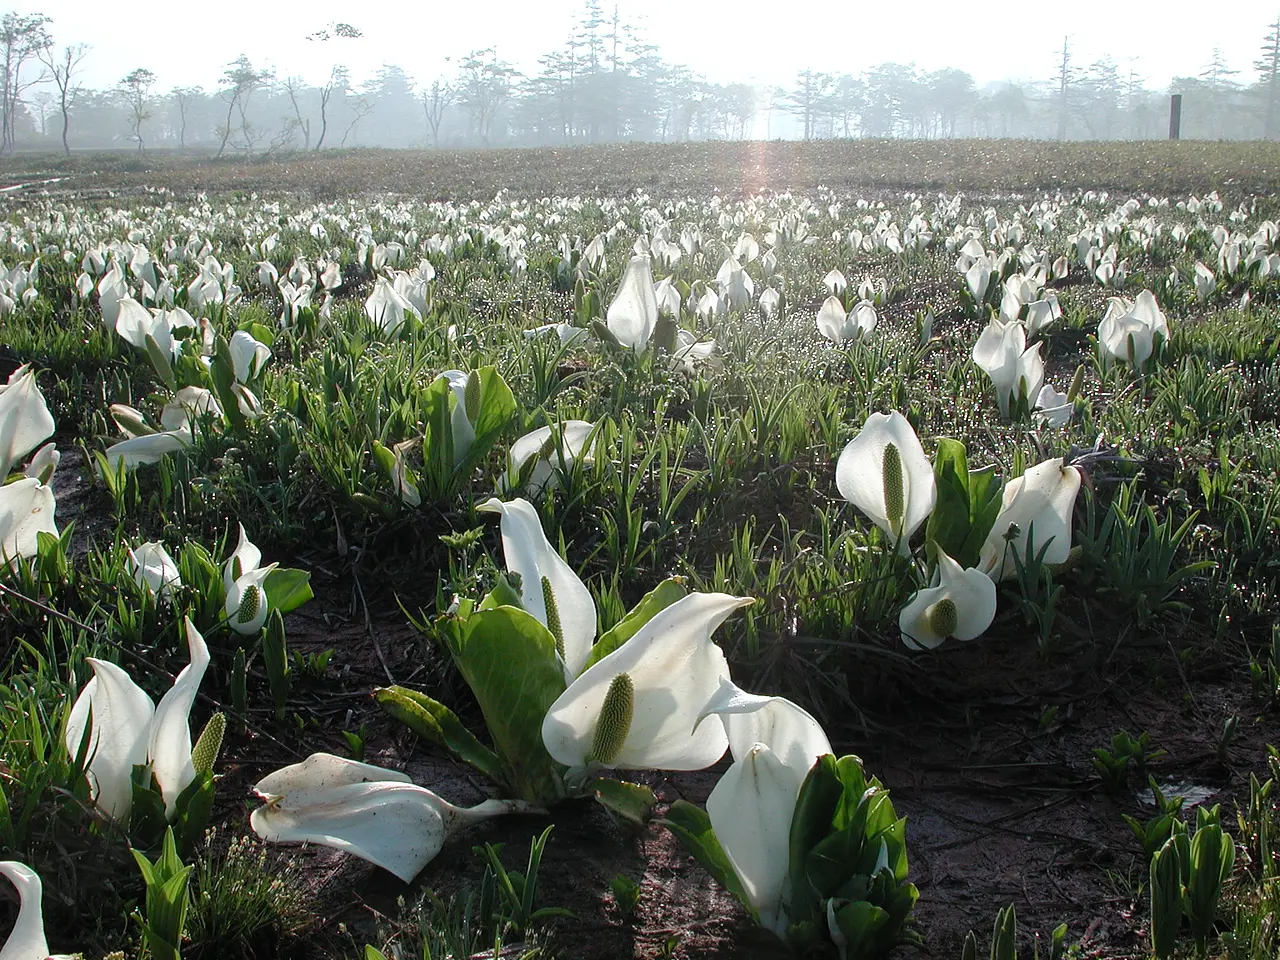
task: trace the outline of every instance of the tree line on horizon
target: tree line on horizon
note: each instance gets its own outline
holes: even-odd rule
[[[359,27],[339,22],[308,35],[320,59],[332,64],[327,81],[319,85],[254,64],[244,54],[228,63],[215,89],[180,87],[160,91],[153,71],[137,65],[109,89],[93,89],[80,82],[91,48],[83,44],[57,46],[45,15],[9,12],[0,17],[0,150],[161,149],[248,157],[356,146],[402,148],[577,145],[630,141],[857,138],[1004,138],[1112,140],[1164,138],[1168,132],[1169,93],[1183,94],[1182,137],[1214,139],[1275,139],[1280,137],[1280,15],[1267,31],[1250,77],[1230,68],[1217,48],[1196,75],[1175,78],[1168,90],[1150,90],[1139,75],[1108,57],[1086,64],[1076,62],[1068,39],[1054,56],[1054,74],[1036,82],[1001,81],[980,87],[960,69],[921,70],[913,64],[880,63],[858,74],[802,70],[789,87],[710,82],[687,66],[668,62],[642,32],[603,0],[588,0],[563,46],[539,58],[537,71],[525,76],[490,47],[461,56],[454,72],[419,84],[400,66],[385,64],[359,84],[340,60],[363,37]]]

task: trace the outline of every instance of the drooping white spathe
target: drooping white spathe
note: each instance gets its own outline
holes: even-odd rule
[[[836,466],[837,487],[842,497],[857,507],[896,544],[900,552],[907,553],[912,536],[932,512],[937,496],[934,472],[911,425],[901,413],[895,411],[888,414],[874,413],[869,416],[860,432],[842,451]],[[897,449],[900,459],[904,502],[901,521],[896,529],[889,518],[885,499],[884,468],[885,449],[891,444]]]
[[[17,861],[0,861],[0,871],[17,889],[20,905],[17,919],[8,937],[0,950],[0,960],[72,960],[64,955],[51,956],[45,934],[42,910],[42,883],[37,873],[26,865]]]
[[[16,464],[54,432],[55,422],[37,385],[35,373],[27,364],[16,369],[5,384],[0,386],[0,484]]]
[[[549,626],[543,583],[544,578],[553,597],[562,633],[566,683],[570,683],[581,671],[589,656],[596,634],[596,609],[591,592],[545,536],[538,514],[532,504],[521,498],[504,503],[496,498],[490,498],[476,509],[501,515],[502,542],[507,569],[521,577],[521,601],[525,610],[545,626]]]
[[[531,493],[549,492],[558,486],[557,470],[566,472],[580,458],[589,463],[588,443],[596,429],[596,425],[587,421],[569,420],[535,429],[512,444],[508,454],[508,468],[498,485],[498,493],[504,493],[515,488],[525,470],[525,466],[531,459],[537,458],[529,472],[527,487]],[[559,444],[553,442],[553,431],[559,433]]]
[[[650,259],[645,256],[634,256],[629,260],[618,291],[607,310],[606,319],[607,327],[621,345],[628,347],[639,353],[647,348],[659,316],[658,304],[655,292]]]
[[[1082,479],[1079,469],[1073,466],[1065,466],[1060,458],[1054,458],[1031,467],[1021,476],[1005,484],[1002,493],[1002,504],[994,524],[980,552],[979,568],[996,582],[1013,577],[1017,571],[1011,552],[1016,550],[1021,557],[1025,557],[1029,537],[1036,555],[1047,546],[1043,562],[1051,564],[1064,563],[1068,558],[1072,543],[1071,516]]]
[[[583,767],[592,748],[599,717],[611,684],[619,674],[628,674],[634,691],[631,724],[618,752],[607,765],[612,768],[694,770],[709,766],[722,756],[728,743],[723,724],[701,721],[707,704],[730,674],[724,654],[711,639],[712,632],[736,610],[751,604],[753,599],[721,594],[695,594],[685,597],[656,614],[626,642],[585,670],[549,708],[542,725],[543,742],[553,759],[570,767]]]
[[[487,800],[472,808],[458,808],[424,787],[415,785],[405,773],[317,752],[304,761],[271,773],[256,784],[253,791],[267,802],[251,813],[250,825],[262,839],[273,842],[309,842],[348,852],[388,870],[405,882],[411,881],[440,850],[450,834],[468,825],[505,813],[536,812],[536,808],[517,800]]]
[[[936,648],[950,636],[966,641],[978,638],[990,625],[998,608],[995,582],[978,568],[965,568],[940,549],[934,585],[917,592],[900,612],[899,623],[902,640],[909,649]],[[934,630],[934,612],[938,603],[948,599],[954,605],[956,614],[955,627],[945,636]]]
[[[1109,298],[1107,309],[1098,328],[1098,340],[1108,355],[1140,370],[1157,348],[1159,343],[1167,342],[1170,335],[1167,320],[1151,291],[1144,290],[1132,301],[1117,297]]]
[[[204,640],[189,619],[184,620],[190,660],[157,706],[122,667],[107,661],[87,657],[95,674],[81,691],[68,717],[65,742],[71,757],[77,757],[86,729],[90,727],[87,771],[94,800],[108,816],[126,821],[132,805],[132,767],[149,763],[164,798],[167,817],[172,818],[178,797],[195,778],[189,722],[189,716],[211,656]]]
[[[785,698],[753,695],[725,679],[704,714],[718,714],[724,724],[734,762],[709,795],[706,809],[716,835],[763,925],[782,936],[787,926],[783,903],[789,871],[789,833],[796,800],[807,774],[820,757],[834,752],[820,724],[805,710]]]

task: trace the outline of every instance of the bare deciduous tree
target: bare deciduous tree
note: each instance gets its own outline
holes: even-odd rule
[[[424,87],[419,93],[419,98],[422,104],[433,148],[438,147],[440,127],[445,113],[454,100],[455,92],[452,86],[437,77],[429,87]]]
[[[57,101],[62,120],[62,132],[61,137],[64,153],[69,156],[70,152],[68,135],[71,110],[83,87],[75,79],[90,49],[88,44],[65,45],[60,56],[54,56],[51,47],[44,48],[37,54],[57,89]]]
[[[130,106],[133,137],[137,142],[139,154],[144,151],[144,144],[142,132],[142,124],[151,117],[150,109],[150,90],[155,81],[155,75],[151,70],[144,68],[136,68],[123,78],[121,85]]]
[[[24,69],[53,43],[46,27],[52,20],[41,13],[23,14],[8,12],[0,20],[0,65],[4,69],[0,80],[0,154],[12,153],[15,143],[15,122],[23,91],[43,79],[43,74],[33,78]]]

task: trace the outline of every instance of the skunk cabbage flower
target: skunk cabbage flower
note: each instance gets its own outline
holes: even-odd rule
[[[42,909],[42,886],[39,876],[29,867],[17,861],[0,861],[0,871],[17,889],[20,905],[17,919],[8,937],[0,950],[0,960],[72,960],[64,955],[51,956],[45,936]]]
[[[151,596],[170,600],[173,588],[183,586],[177,565],[160,542],[148,542],[128,551],[128,559],[138,585],[146,587]]]
[[[84,686],[68,717],[65,741],[69,754],[77,757],[86,729],[90,729],[87,770],[94,799],[99,807],[115,820],[127,820],[132,804],[132,767],[149,763],[166,804],[166,816],[172,819],[178,797],[195,778],[189,722],[189,716],[210,658],[205,641],[188,618],[185,623],[190,659],[157,706],[119,665],[88,657],[95,676]]]
[[[570,470],[577,459],[587,457],[585,449],[597,426],[587,421],[570,420],[561,422],[553,428],[559,433],[559,444],[554,441],[552,425],[538,428],[518,439],[511,447],[508,456],[508,469],[497,485],[500,493],[515,489],[528,469],[527,486],[532,493],[550,492],[558,485],[557,468],[562,471]],[[532,467],[525,467],[532,461]]]
[[[506,813],[537,812],[535,807],[518,800],[487,800],[470,809],[455,807],[428,789],[412,783],[404,773],[317,752],[304,761],[270,773],[252,788],[266,803],[251,813],[250,825],[262,839],[272,842],[309,842],[348,852],[381,867],[409,883],[440,851],[449,835],[471,824]]]
[[[174,396],[161,410],[160,419],[161,425],[169,431],[186,431],[190,434],[193,423],[198,423],[205,415],[220,419],[224,416],[222,409],[213,393],[208,389],[192,386],[180,388]]]
[[[717,283],[720,289],[720,295],[729,309],[744,310],[749,306],[754,293],[754,282],[737,260],[731,257],[723,263],[717,275]]]
[[[246,331],[236,331],[228,342],[228,346],[232,362],[235,380],[240,383],[247,383],[258,376],[272,356],[271,350]]]
[[[465,460],[474,442],[475,430],[467,414],[466,390],[471,375],[467,372],[455,369],[445,371],[437,376],[436,380],[446,380],[456,399],[451,412],[451,430],[453,443],[454,465],[459,465]]]
[[[965,281],[974,301],[981,304],[984,300],[994,266],[991,260],[984,255],[976,258],[964,273]]]
[[[997,599],[994,581],[977,568],[962,569],[958,563],[944,552],[939,551],[934,585],[917,592],[901,611],[899,622],[903,642],[910,649],[934,649],[950,636],[963,641],[975,639],[989,627],[996,613]]]
[[[695,770],[711,765],[722,756],[728,743],[723,724],[701,722],[706,706],[730,673],[723,653],[711,639],[712,632],[734,611],[752,603],[752,599],[720,594],[690,594],[659,612],[618,648],[587,668],[550,707],[543,721],[542,739],[552,759],[571,767]]]
[[[1050,384],[1046,383],[1041,389],[1035,401],[1035,417],[1047,427],[1054,428],[1065,426],[1070,420],[1074,411],[1074,404],[1068,394],[1060,393]]]
[[[48,485],[61,459],[61,454],[56,448],[55,444],[51,441],[40,448],[31,459],[23,472],[25,477],[37,479],[43,484]]]
[[[996,582],[1016,575],[1016,565],[1012,557],[1013,550],[1025,558],[1029,538],[1036,556],[1044,549],[1044,563],[1057,564],[1065,562],[1070,554],[1072,537],[1071,516],[1082,478],[1078,468],[1064,465],[1062,459],[1054,458],[1029,468],[1022,476],[1008,482],[1003,488],[1001,508],[980,553],[979,568]]]
[[[236,547],[224,564],[223,573],[224,589],[229,592],[235,582],[246,572],[257,569],[261,562],[261,552],[258,547],[249,540],[243,524],[239,522],[238,529],[239,540]]]
[[[847,287],[848,283],[844,274],[837,268],[833,268],[824,278],[823,283],[831,296],[838,296]]]
[[[857,507],[898,546],[899,551],[905,555],[909,550],[909,539],[933,511],[937,495],[934,472],[913,429],[905,417],[895,411],[889,414],[872,413],[859,433],[842,451],[836,466],[837,487],[842,497]]]
[[[54,432],[55,422],[37,385],[35,374],[27,364],[16,369],[5,385],[0,385],[0,484],[2,484],[14,465]]]
[[[629,260],[619,290],[607,309],[606,326],[622,346],[629,347],[638,353],[646,349],[657,323],[659,313],[649,257],[635,256]]]
[[[1020,322],[1003,322],[993,317],[972,349],[972,359],[991,379],[995,387],[1001,416],[1006,419],[1010,416],[1011,403],[1021,396],[1033,399],[1038,395],[1044,380],[1044,364],[1040,354],[1040,343],[1026,347],[1026,330]]]
[[[157,433],[135,436],[116,443],[106,449],[104,454],[109,464],[114,468],[122,462],[126,470],[132,470],[139,466],[154,464],[170,453],[182,451],[192,443],[192,436],[189,428],[185,427],[180,429]]]
[[[1204,303],[1216,288],[1217,281],[1214,272],[1201,262],[1197,261],[1194,268],[1194,285],[1198,301]]]
[[[0,562],[10,562],[35,556],[38,551],[38,533],[43,532],[58,535],[54,519],[56,504],[52,489],[38,478],[28,477],[0,487]]]
[[[522,332],[527,341],[552,333],[556,334],[562,347],[584,340],[587,336],[587,329],[565,322],[543,324]]]
[[[782,936],[787,924],[782,905],[789,873],[790,827],[795,804],[805,778],[818,758],[833,751],[819,723],[799,706],[783,698],[752,695],[725,680],[703,714],[719,713],[725,727],[734,762],[709,795],[706,806],[712,827],[762,924]]]
[[[817,318],[818,330],[829,340],[838,343],[871,336],[877,322],[877,314],[871,301],[862,300],[846,313],[840,300],[834,295],[827,298],[820,309]]]
[[[1116,297],[1110,298],[1107,310],[1098,328],[1098,340],[1109,356],[1127,363],[1136,370],[1140,370],[1161,344],[1168,341],[1170,335],[1167,321],[1151,291],[1143,290],[1134,301]]]
[[[480,511],[500,514],[502,540],[507,569],[521,577],[521,600],[524,610],[547,627],[556,639],[568,683],[581,672],[589,656],[596,634],[596,609],[591,592],[546,538],[537,512],[527,500],[519,498],[507,503],[492,498],[477,507]]]
[[[780,295],[776,290],[771,287],[766,287],[759,297],[758,304],[762,317],[771,318],[777,314],[780,301]]]
[[[224,613],[231,628],[242,635],[255,636],[261,631],[269,612],[264,586],[265,581],[279,564],[273,563],[265,567],[259,567],[245,572],[235,581],[227,592],[224,608]]]
[[[394,334],[404,322],[407,314],[421,320],[421,314],[405,297],[398,293],[385,277],[379,277],[374,290],[365,302],[365,312],[371,321],[378,324],[386,334]]]
[[[679,290],[675,287],[672,277],[667,277],[657,283],[655,287],[655,298],[657,302],[660,315],[665,315],[673,317],[679,317],[681,305],[681,296]]]

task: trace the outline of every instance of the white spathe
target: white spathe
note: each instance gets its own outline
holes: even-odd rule
[[[869,416],[860,432],[843,450],[836,464],[836,483],[841,496],[859,509],[894,542],[900,552],[907,553],[912,536],[933,511],[937,495],[934,471],[911,425],[901,413],[895,411],[889,414],[874,413]],[[901,470],[903,501],[901,517],[896,525],[888,515],[885,490],[885,450],[891,443],[898,451]]]
[[[254,791],[267,802],[251,813],[250,825],[262,839],[273,842],[310,842],[350,853],[377,865],[408,883],[438,854],[449,834],[468,825],[505,813],[534,812],[535,808],[516,800],[487,800],[470,809],[456,807],[424,787],[412,783],[404,773],[319,752],[302,761],[269,774],[255,785]]]
[[[0,871],[16,888],[20,904],[17,918],[12,929],[0,950],[0,960],[72,960],[64,955],[51,956],[45,935],[42,908],[42,883],[37,873],[26,865],[17,861],[0,861]]]
[[[820,757],[833,752],[829,740],[819,722],[802,707],[783,697],[751,694],[727,679],[723,679],[719,689],[706,706],[702,716],[719,715],[724,724],[731,753],[735,760],[743,760],[756,743],[766,744],[783,763],[806,773]]]
[[[721,594],[690,594],[659,612],[618,648],[586,669],[551,706],[543,720],[542,739],[552,759],[571,767],[586,767],[605,699],[616,676],[627,674],[634,692],[632,718],[619,750],[606,765],[612,768],[694,770],[709,766],[722,756],[728,744],[723,724],[701,722],[706,706],[730,673],[724,654],[711,639],[712,632],[735,611],[752,603],[753,599]]]
[[[153,541],[144,543],[128,551],[128,563],[139,586],[145,587],[152,596],[169,600],[174,588],[182,586],[179,569],[161,542]]]
[[[570,683],[581,671],[589,656],[596,634],[596,609],[591,592],[545,536],[538,514],[532,504],[520,497],[505,504],[496,498],[491,498],[476,508],[481,511],[500,514],[501,534],[507,568],[521,577],[521,601],[525,610],[545,626],[549,626],[543,583],[544,579],[553,597],[562,633],[566,683]]]
[[[799,771],[785,764],[765,743],[754,743],[744,758],[735,761],[717,783],[708,797],[706,807],[714,832],[760,919],[761,924],[781,936],[785,933],[787,923],[782,904],[789,872],[789,833],[797,796],[808,770]]]
[[[1031,403],[1039,393],[1044,381],[1044,366],[1039,342],[1028,349],[1026,345],[1026,329],[1019,321],[1005,322],[993,317],[972,348],[972,359],[991,379],[996,390],[997,400],[1002,417],[1007,419],[1010,415],[1011,404],[1024,394]]]
[[[55,517],[56,502],[51,488],[36,478],[28,477],[0,487],[0,562],[31,558],[38,552],[38,534],[44,532],[57,536]]]
[[[979,568],[996,582],[1016,575],[1012,550],[1025,557],[1029,537],[1036,555],[1047,546],[1043,562],[1051,564],[1063,563],[1068,559],[1072,540],[1071,517],[1082,479],[1079,469],[1073,466],[1065,466],[1060,458],[1054,458],[1031,467],[1021,476],[1004,485],[1000,510],[980,553]]]
[[[267,345],[259,341],[248,332],[242,330],[234,333],[228,342],[228,347],[232,362],[234,378],[238,383],[247,383],[259,375],[272,356],[272,352]]]
[[[442,372],[436,379],[447,381],[454,396],[454,401],[450,416],[451,429],[453,442],[453,456],[455,467],[465,460],[474,442],[475,432],[474,427],[467,415],[466,404],[466,390],[471,374],[465,371],[453,369]]]
[[[950,636],[966,641],[974,639],[983,634],[993,621],[997,606],[995,582],[978,568],[963,569],[952,557],[939,550],[934,586],[918,591],[900,612],[899,623],[903,643],[910,649],[934,649]],[[954,605],[954,627],[945,635],[934,629],[939,619],[935,614],[938,604],[946,601]]]
[[[76,699],[67,721],[65,741],[70,756],[77,757],[87,728],[89,732],[87,770],[95,803],[109,816],[118,820],[127,820],[132,805],[132,767],[149,763],[165,800],[167,818],[173,818],[177,798],[195,777],[191,756],[189,714],[210,659],[206,643],[189,619],[184,620],[190,659],[157,707],[126,671],[114,663],[87,657],[95,673]]]
[[[132,470],[139,466],[157,463],[166,455],[184,450],[192,441],[191,431],[185,427],[180,429],[132,437],[114,444],[105,450],[104,454],[109,464],[115,469],[122,462],[126,470]]]
[[[587,447],[597,426],[589,421],[569,420],[535,429],[512,444],[508,454],[508,469],[498,483],[499,494],[515,489],[530,460],[534,460],[533,466],[529,468],[527,486],[531,493],[543,493],[555,489],[559,482],[557,471],[568,471],[579,458],[590,463]],[[559,434],[559,444],[554,441],[553,432]]]
[[[1144,289],[1133,301],[1117,297],[1110,298],[1107,309],[1098,328],[1098,340],[1108,355],[1129,365],[1140,370],[1161,344],[1168,341],[1170,334],[1166,318],[1152,293]]]
[[[659,317],[658,303],[655,293],[650,258],[643,256],[634,256],[629,260],[618,291],[607,310],[606,323],[608,329],[621,345],[631,348],[638,353],[646,349]]]
[[[55,422],[37,385],[35,373],[27,364],[17,368],[0,389],[0,484],[4,481],[14,466],[54,432]]]

